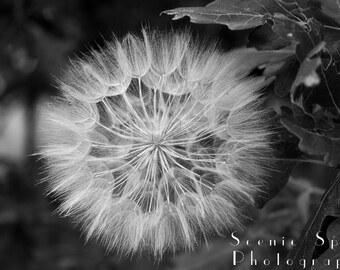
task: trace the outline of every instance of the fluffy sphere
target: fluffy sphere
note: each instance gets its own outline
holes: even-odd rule
[[[218,234],[239,224],[245,215],[242,211],[245,206],[253,203],[271,169],[272,150],[269,138],[271,133],[266,123],[267,114],[261,107],[262,100],[259,90],[269,83],[261,77],[250,77],[241,50],[225,53],[221,52],[215,44],[201,44],[187,32],[160,32],[143,30],[141,36],[128,35],[120,41],[116,39],[99,51],[93,51],[83,59],[74,61],[59,83],[61,96],[42,108],[43,121],[41,125],[41,153],[47,163],[49,191],[61,199],[60,212],[80,223],[88,238],[97,238],[110,250],[117,250],[126,255],[146,251],[159,258],[166,250],[173,251],[191,249],[203,238],[210,234]]]

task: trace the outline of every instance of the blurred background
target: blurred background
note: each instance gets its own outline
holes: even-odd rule
[[[219,37],[224,48],[228,49],[245,44],[247,31],[231,32],[224,26],[190,24],[188,19],[173,22],[169,16],[159,14],[165,10],[185,6],[204,6],[210,1],[204,0],[118,0],[0,0],[0,270],[70,270],[161,269],[227,269],[231,259],[231,248],[227,239],[214,239],[209,249],[202,245],[195,254],[180,254],[175,258],[168,256],[157,265],[146,259],[121,260],[114,254],[105,254],[105,249],[91,241],[86,244],[78,228],[68,220],[59,218],[55,211],[59,203],[46,197],[44,184],[40,183],[42,162],[35,156],[36,144],[35,132],[39,105],[50,96],[57,94],[55,79],[66,67],[69,59],[87,53],[90,48],[98,48],[114,34],[121,37],[130,31],[139,31],[142,25],[163,29],[170,28],[183,28],[190,25],[191,29],[207,38]],[[323,189],[313,186],[303,179],[289,184],[285,190],[258,215],[256,224],[250,224],[242,237],[247,238],[267,238],[271,239],[285,235],[296,238],[308,216],[310,206],[314,199],[319,197]]]

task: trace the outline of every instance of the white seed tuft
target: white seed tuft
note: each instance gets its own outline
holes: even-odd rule
[[[47,162],[49,191],[61,198],[60,212],[82,224],[88,238],[98,238],[111,250],[119,250],[123,255],[146,251],[159,258],[167,250],[174,251],[193,248],[203,235],[205,239],[211,233],[221,233],[238,225],[244,217],[241,210],[245,205],[253,203],[254,197],[260,192],[263,181],[270,173],[272,151],[269,139],[271,133],[266,124],[267,113],[260,108],[262,100],[258,91],[269,83],[262,78],[248,77],[243,62],[241,70],[239,60],[242,50],[225,53],[220,52],[215,44],[202,46],[186,32],[159,33],[143,31],[141,37],[129,34],[121,41],[115,40],[109,43],[100,51],[93,52],[83,60],[74,61],[60,83],[61,97],[43,108],[43,117],[41,137],[41,153]]]

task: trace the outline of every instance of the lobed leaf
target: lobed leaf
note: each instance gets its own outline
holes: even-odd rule
[[[286,12],[291,9],[295,8],[298,4],[305,6],[305,1],[299,0],[294,1],[290,0],[287,1],[275,0],[216,0],[203,7],[186,7],[169,10],[162,12],[168,15],[174,15],[173,21],[174,20],[180,19],[188,15],[193,23],[218,24],[227,25],[232,30],[238,30],[254,28],[264,23],[263,17],[267,14],[273,14],[277,12]]]
[[[324,244],[317,242],[317,234],[324,239],[329,238],[327,239],[333,238],[334,235],[338,235],[337,231],[339,226],[340,208],[339,200],[340,194],[340,174],[334,181],[324,194],[318,207],[303,230],[297,244],[290,252],[286,260],[290,259],[294,261],[294,264],[290,266],[285,266],[285,270],[298,270],[303,269],[307,270],[316,269],[321,269],[319,268],[312,267],[312,260],[318,258],[320,259],[334,253],[329,250],[329,242],[325,242]],[[306,259],[306,265],[298,264],[301,259]]]
[[[323,13],[332,18],[338,23],[340,23],[340,0],[314,0],[315,2],[319,2],[321,6],[321,11],[322,9]]]
[[[320,155],[324,157],[324,161],[328,166],[335,167],[340,166],[340,138],[334,138],[330,137],[314,132],[305,129],[288,119],[289,118],[282,117],[281,122],[290,132],[297,136],[300,140],[299,147],[302,151],[311,155]]]
[[[328,262],[324,260],[330,260],[329,265],[333,267],[333,269],[336,268],[336,259],[340,259],[340,251],[338,246],[340,242],[340,230],[339,232],[340,224],[340,218],[338,218],[330,224],[328,228],[326,236],[324,241],[326,242],[323,244],[328,246],[328,247],[325,252],[324,252],[317,258],[316,262],[313,266],[312,264],[311,270],[320,270],[331,269],[327,266]]]
[[[291,90],[292,100],[294,100],[294,97],[295,91],[297,87],[298,86],[303,83],[306,87],[311,87],[316,85],[320,83],[320,78],[318,74],[316,72],[317,68],[321,65],[321,59],[319,56],[317,57],[314,56],[319,53],[324,47],[325,46],[325,42],[320,42],[317,46],[310,51],[301,64],[298,71],[295,79],[293,83],[292,82]]]

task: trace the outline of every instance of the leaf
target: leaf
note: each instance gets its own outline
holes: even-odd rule
[[[322,41],[322,37],[323,29],[320,23],[313,18],[310,18],[306,21],[293,19],[282,14],[277,13],[269,17],[265,25],[255,30],[250,34],[248,46],[255,46],[259,50],[277,50],[281,44],[290,45],[291,49],[295,47],[296,54],[286,60],[278,74],[277,79],[274,84],[274,89],[276,94],[281,97],[288,95],[290,92],[295,92],[296,87],[302,83],[313,86],[319,83],[320,79],[315,71],[321,64],[321,57],[317,58],[313,56],[327,45]],[[293,11],[301,16],[300,9]],[[267,38],[262,41],[260,39],[267,34]],[[296,98],[294,93],[292,97]]]
[[[293,91],[291,97],[292,106],[294,113],[293,122],[298,119],[311,118],[315,121],[313,125],[308,125],[307,129],[322,135],[335,138],[340,136],[339,130],[335,130],[334,128],[340,119],[339,107],[340,93],[338,90],[340,86],[340,78],[336,71],[335,67],[332,65],[326,70],[318,69],[318,74],[320,77],[321,83],[308,89],[303,83],[295,89]],[[305,120],[301,121],[297,120],[301,123],[294,122],[306,129],[303,123],[307,123]],[[300,107],[300,110],[297,110],[296,106]],[[278,73],[281,74],[282,70]]]
[[[319,84],[321,80],[316,71],[320,65],[324,69],[328,69],[332,64],[337,66],[340,72],[340,28],[325,28],[323,24],[314,18],[313,16],[330,24],[329,18],[322,14],[320,14],[320,10],[314,8],[303,9],[299,8],[291,11],[291,15],[286,15],[278,13],[268,16],[267,24],[255,30],[250,34],[248,46],[255,46],[260,50],[277,50],[281,44],[290,44],[296,47],[296,57],[292,57],[287,60],[280,71],[274,87],[276,93],[280,96],[284,96],[292,92],[293,101],[300,97],[295,95],[295,90],[298,85],[304,84],[310,87]],[[314,57],[317,51],[321,54],[317,57]],[[292,14],[297,17],[292,17]]]
[[[281,49],[291,44],[291,40],[288,39],[277,34],[273,29],[273,25],[274,25],[273,21],[269,20],[267,20],[267,22],[262,26],[257,28],[250,33],[249,37],[249,41],[247,45],[247,47],[253,47],[259,50],[276,50]]]
[[[297,136],[300,140],[299,144],[299,148],[304,152],[313,155],[320,155],[324,157],[324,160],[327,165],[332,167],[336,167],[340,165],[340,138],[334,138],[323,135],[315,132],[309,131],[303,128],[297,124],[293,122],[284,116],[281,119],[281,123],[292,133]]]
[[[338,90],[340,86],[340,76],[337,74],[335,65],[331,65],[326,71],[321,68],[318,69],[318,74],[321,80],[318,85],[311,87],[306,87],[303,83],[293,90],[291,97],[292,104],[299,105],[305,114],[307,114],[314,119],[315,125],[314,129],[317,131],[330,131],[334,124],[340,120],[340,113],[339,109],[340,93]]]
[[[316,268],[311,268],[311,264],[312,260],[318,257],[325,252],[326,245],[316,245],[317,241],[317,232],[320,236],[326,234],[327,230],[330,230],[327,234],[332,233],[334,228],[331,227],[332,222],[338,217],[340,217],[340,207],[339,203],[340,191],[340,175],[338,175],[336,179],[329,187],[323,196],[318,207],[301,234],[297,244],[290,252],[285,260],[291,259],[295,262],[291,266],[285,265],[284,269],[293,270],[310,270]],[[306,265],[298,264],[301,259],[306,259]]]
[[[340,23],[340,0],[315,0],[315,1],[320,3],[321,5],[321,9],[323,12],[323,13],[332,18],[338,23]]]
[[[292,102],[293,100],[294,102],[295,91],[297,87],[298,86],[303,83],[306,87],[311,87],[319,84],[320,82],[320,78],[318,74],[316,72],[317,68],[321,65],[321,59],[318,55],[318,57],[313,57],[317,54],[324,48],[325,44],[325,42],[321,42],[311,51],[310,51],[301,64],[298,71],[295,79],[291,87]]]
[[[304,14],[300,8],[293,11],[295,14],[291,13],[287,15],[280,13],[276,13],[270,16],[268,16],[268,20],[272,20],[272,30],[277,37],[279,37],[287,43],[291,44],[296,47],[296,55],[299,61],[302,62],[310,51],[314,49],[323,39],[323,34],[324,30],[321,24],[313,17],[308,17]],[[304,17],[304,19],[299,19],[299,17]]]
[[[335,125],[329,114],[326,109],[322,107],[318,104],[314,104],[313,107],[313,113],[315,125],[316,129],[326,131],[333,131],[335,127]]]
[[[324,37],[326,44],[325,48],[327,53],[328,53],[328,58],[324,57],[323,61],[324,63],[324,67],[326,70],[332,65],[336,68],[337,72],[337,74],[340,74],[340,29],[339,27],[335,28],[330,28],[325,26]]]
[[[283,1],[279,0],[216,0],[203,7],[186,7],[169,10],[162,12],[168,15],[174,15],[173,21],[188,15],[193,23],[218,24],[227,25],[232,30],[238,30],[254,28],[264,23],[263,16],[267,14],[273,14],[277,12],[285,12],[296,7],[298,2],[301,6],[305,6],[305,2],[301,0],[294,1],[290,0]]]
[[[325,240],[325,244],[327,243],[329,247],[328,248],[324,253],[322,253],[320,257],[318,257],[316,262],[314,266],[312,266],[311,270],[315,270],[336,269],[336,259],[340,259],[340,252],[339,247],[335,246],[340,244],[340,218],[338,218],[330,224],[327,231],[327,237]],[[331,268],[327,266],[328,262],[324,260],[330,260],[329,264],[330,264]]]
[[[291,87],[294,81],[299,68],[299,63],[295,56],[294,56],[289,59],[287,59],[287,60],[278,73],[275,81],[274,82],[274,90],[276,94],[280,97],[282,97],[287,96],[290,92]]]
[[[291,104],[292,108],[293,109],[291,109],[287,107],[282,107],[281,110],[281,117],[282,117],[294,123],[307,130],[312,131],[314,130],[314,125],[313,118],[305,113],[302,108],[293,103]]]
[[[269,65],[272,64],[283,63],[286,59],[294,54],[294,50],[291,48],[286,48],[281,50],[271,51],[258,51],[253,48],[244,49],[238,50],[238,56],[237,54],[238,63],[240,69],[244,68],[244,70],[251,70],[257,67],[264,67],[266,71],[271,75],[266,77],[274,76],[273,72],[270,72],[266,69],[269,69]]]
[[[271,29],[267,29],[267,33],[273,46],[277,46],[276,43],[287,44],[296,44],[296,52],[298,59],[302,62],[310,51],[318,44],[324,41],[323,59],[328,62],[325,66],[326,69],[332,62],[337,61],[340,57],[340,25],[335,22],[324,14],[318,9],[314,7],[309,7],[311,8],[303,9],[299,8],[291,11],[291,15],[275,14],[267,17],[267,28],[271,27]],[[251,39],[259,40],[258,39],[263,27],[260,27],[251,34],[249,44],[255,43]],[[268,51],[268,44],[264,44],[263,43],[256,44],[258,49],[264,49],[260,47],[265,47]],[[292,17],[293,14],[296,17]]]

